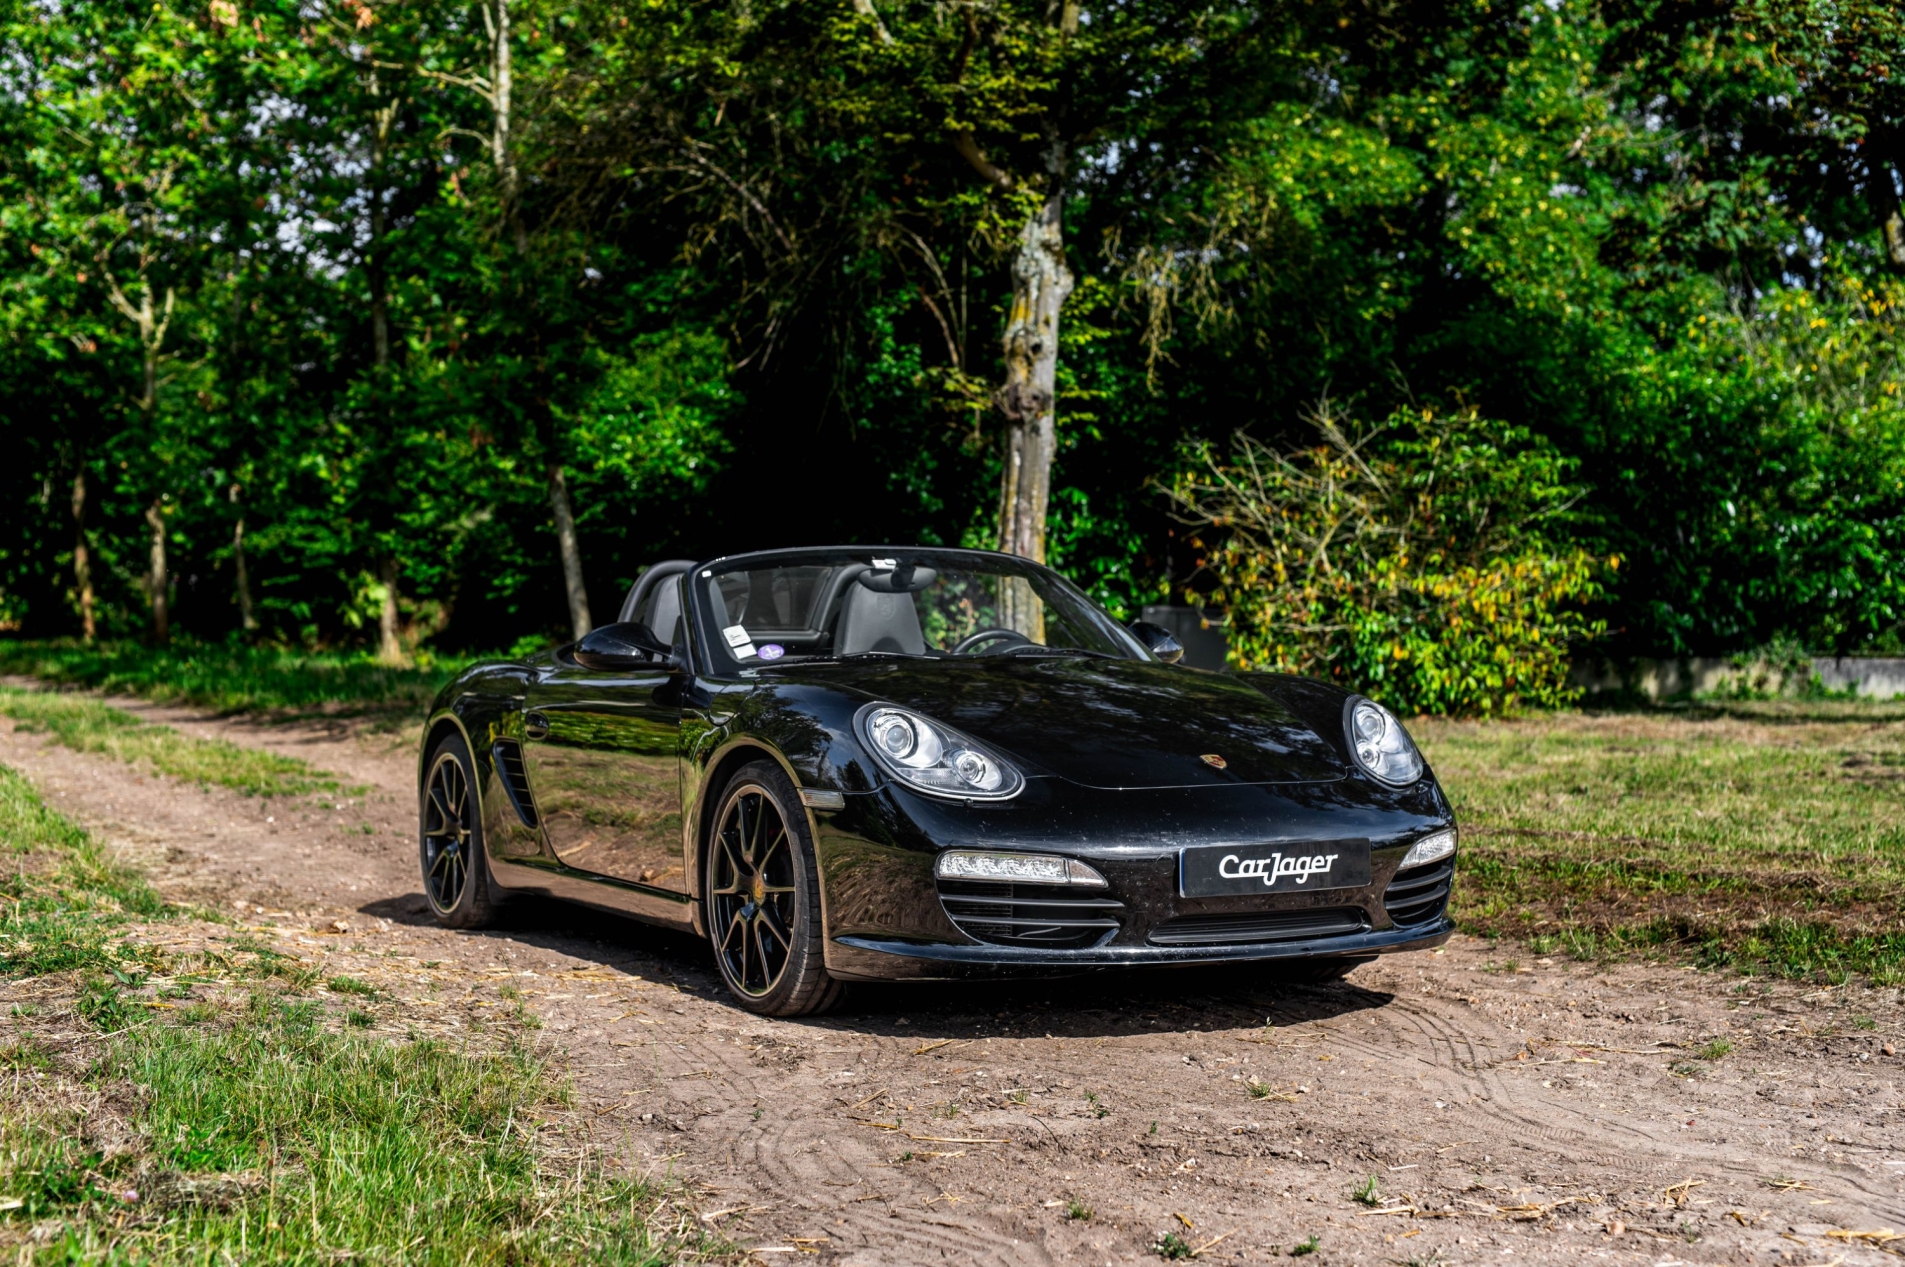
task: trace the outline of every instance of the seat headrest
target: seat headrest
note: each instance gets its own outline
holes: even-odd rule
[[[925,643],[917,611],[909,592],[878,592],[860,585],[849,586],[842,603],[834,641],[834,654],[849,655],[881,651],[923,655]]]

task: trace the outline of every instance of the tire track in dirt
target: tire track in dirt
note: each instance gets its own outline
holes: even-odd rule
[[[414,845],[414,753],[404,738],[328,721],[271,727],[130,702],[136,712],[186,731],[301,757],[369,789],[343,802],[267,802],[173,785],[0,728],[0,759],[39,782],[52,802],[149,867],[170,894],[288,908],[280,922],[332,964],[347,957],[332,921],[417,969],[416,1013],[451,1027],[492,1004],[496,984],[516,986],[569,1066],[598,1138],[616,1142],[631,1170],[682,1175],[716,1223],[745,1245],[815,1248],[824,1261],[872,1264],[975,1262],[1021,1265],[1156,1261],[1146,1246],[1168,1229],[1217,1260],[1250,1262],[1312,1234],[1351,1259],[1411,1256],[1573,1263],[1590,1253],[1653,1263],[1665,1242],[1605,1232],[1611,1221],[1697,1226],[1700,1242],[1673,1244],[1683,1261],[1737,1261],[1800,1236],[1851,1263],[1891,1260],[1818,1237],[1821,1226],[1900,1225],[1905,1152],[1858,1153],[1833,1139],[1905,1140],[1897,1059],[1857,1060],[1845,1037],[1792,1044],[1730,1007],[1728,980],[1663,967],[1554,965],[1517,973],[1489,972],[1490,947],[1458,938],[1444,954],[1378,962],[1332,988],[1276,990],[1260,971],[1162,974],[995,987],[882,987],[856,991],[840,1016],[793,1022],[753,1018],[725,1001],[702,944],[609,917],[526,903],[484,934],[456,934],[421,922]],[[1822,1001],[1783,986],[1769,1005],[1825,1034],[1842,1009],[1869,1012],[1899,1042],[1898,991]],[[1370,1218],[1347,1194],[1369,1172],[1390,1190],[1469,1211],[1458,1219]],[[1664,1072],[1674,1055],[1720,1032],[1735,1035],[1736,1054],[1683,1080]],[[1555,1035],[1617,1048],[1680,1043],[1657,1058],[1588,1051],[1607,1065],[1536,1064],[1572,1056]],[[1522,1201],[1544,1205],[1588,1189],[1606,1200],[1519,1224],[1488,1210]],[[1754,1090],[1771,1066],[1789,1066],[1778,1103]],[[1695,1173],[1707,1181],[1680,1207],[1660,1194]],[[1817,1191],[1773,1192],[1760,1182],[1775,1173],[1809,1181]],[[1724,1211],[1750,1205],[1755,1224],[1739,1227]],[[1091,1220],[1066,1218],[1069,1200],[1094,1207]],[[919,1142],[908,1135],[1012,1143]]]

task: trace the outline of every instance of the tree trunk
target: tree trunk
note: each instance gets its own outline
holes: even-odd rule
[[[564,576],[566,594],[574,638],[578,641],[593,628],[583,576],[582,564],[570,497],[563,466],[558,462],[551,462],[548,467],[549,489]]]
[[[1006,421],[999,517],[999,549],[1041,563],[1045,561],[1047,520],[1055,443],[1055,395],[1060,313],[1074,283],[1063,256],[1062,215],[1064,200],[1055,180],[1054,190],[1024,226],[1013,270],[1013,298],[1004,338],[1005,382],[996,399]],[[1042,641],[1042,614],[1028,587],[1015,586],[1004,604],[1001,623]]]
[[[385,176],[389,135],[399,103],[393,101],[374,111],[369,179],[369,247],[366,258],[372,340],[373,364],[380,372],[390,364],[390,344],[385,246],[387,227]],[[378,94],[377,82],[373,76],[372,93]]]
[[[528,267],[529,243],[519,204],[519,176],[511,145],[512,132],[513,62],[509,0],[494,0],[482,10],[493,45],[489,100],[492,111],[492,161],[500,189],[504,220],[516,253],[519,270]],[[574,638],[579,640],[593,628],[571,498],[555,438],[557,425],[544,404],[540,432],[546,455],[550,506],[556,529],[566,597]],[[522,315],[534,321],[535,296],[532,292],[521,295]],[[541,386],[548,382],[538,354],[537,373]]]
[[[408,667],[409,660],[401,641],[399,613],[399,571],[395,556],[386,556],[380,561],[378,578],[382,592],[379,617],[379,661],[389,666]]]
[[[513,57],[510,39],[510,15],[507,0],[494,0],[494,12],[490,32],[493,42],[493,57],[491,81],[492,123],[492,160],[500,183],[505,218],[512,232],[515,248],[519,256],[527,252],[526,230],[518,208],[519,179],[510,145],[512,127]],[[485,9],[486,20],[491,17],[490,11]]]
[[[74,571],[77,596],[80,608],[84,641],[91,643],[96,637],[95,602],[90,563],[90,555],[85,523],[87,491],[84,469],[80,469],[74,476],[71,505],[75,528]]]
[[[147,507],[145,517],[150,533],[150,551],[149,572],[146,580],[152,617],[154,641],[162,646],[169,641],[169,578],[166,553],[167,537],[161,498],[154,498]]]
[[[242,629],[247,633],[254,633],[258,629],[248,577],[247,561],[244,544],[245,518],[241,507],[234,529],[233,548],[236,598],[240,609]],[[239,502],[240,486],[234,483],[230,490],[230,498],[235,503]]]
[[[135,307],[126,296],[109,269],[102,269],[113,305],[133,324],[138,332],[142,353],[142,393],[136,404],[145,421],[148,442],[155,440],[158,373],[164,341],[175,306],[175,290],[168,288],[161,312],[154,309],[152,285],[145,271],[150,258],[142,257],[140,265],[141,302]],[[150,565],[146,581],[152,613],[154,640],[161,645],[169,641],[169,579],[166,566],[166,537],[161,496],[154,496],[145,514],[150,531]]]

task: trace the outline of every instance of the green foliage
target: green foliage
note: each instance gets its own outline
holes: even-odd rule
[[[1177,1232],[1164,1232],[1153,1244],[1152,1249],[1159,1257],[1169,1261],[1187,1260],[1195,1256],[1192,1246]]]
[[[169,557],[175,623],[194,637],[329,647],[369,644],[394,614],[394,655],[540,643],[567,626],[552,489],[572,495],[584,579],[599,617],[650,560],[805,540],[989,541],[999,483],[997,388],[1019,228],[1046,196],[1060,192],[1073,289],[1061,319],[1049,557],[1124,618],[1192,583],[1205,556],[1155,489],[1209,474],[1206,455],[1246,429],[1271,453],[1311,447],[1304,416],[1332,398],[1358,417],[1489,418],[1497,446],[1564,459],[1579,499],[1536,554],[1476,552],[1436,590],[1407,568],[1394,586],[1476,623],[1507,612],[1506,659],[1447,656],[1382,610],[1328,668],[1405,706],[1476,709],[1546,700],[1552,628],[1524,602],[1607,622],[1610,651],[1732,654],[1783,639],[1817,651],[1905,646],[1905,378],[1898,324],[1905,242],[1900,206],[1905,18],[1881,0],[1482,6],[1005,1],[956,11],[924,0],[773,0],[743,5],[510,2],[513,115],[497,117],[495,6],[77,1],[50,7],[16,1],[0,19],[0,436],[0,626],[45,638],[79,631],[83,548],[104,636],[145,630],[154,521]]]
[[[1238,667],[1334,677],[1408,712],[1474,714],[1562,704],[1575,696],[1566,682],[1570,647],[1600,631],[1579,609],[1600,594],[1597,563],[1582,550],[1551,546],[1550,535],[1580,492],[1567,482],[1573,465],[1521,432],[1474,417],[1442,418],[1397,413],[1377,427],[1357,427],[1326,412],[1317,417],[1318,443],[1286,455],[1240,433],[1227,460],[1206,444],[1194,448],[1171,494],[1186,522],[1201,530],[1216,601],[1230,609],[1232,658]]]

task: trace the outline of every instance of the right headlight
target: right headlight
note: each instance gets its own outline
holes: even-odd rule
[[[893,705],[875,704],[862,708],[855,719],[863,741],[876,760],[891,775],[914,790],[956,799],[1005,800],[1017,795],[1024,787],[1023,775],[1009,762],[985,746],[916,712]]]
[[[1345,706],[1345,724],[1349,746],[1361,768],[1378,781],[1393,786],[1404,786],[1419,779],[1424,769],[1423,759],[1402,725],[1389,710],[1367,698],[1355,696]]]

